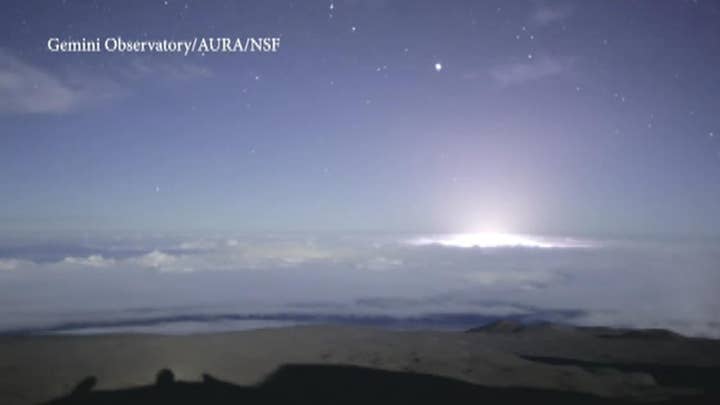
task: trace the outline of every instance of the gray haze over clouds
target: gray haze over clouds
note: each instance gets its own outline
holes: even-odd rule
[[[133,330],[133,320],[156,319],[167,320],[167,326],[151,326],[152,331],[196,331],[252,327],[232,320],[208,326],[211,320],[181,318],[190,315],[282,315],[280,324],[307,321],[287,314],[316,315],[357,318],[378,316],[401,319],[443,315],[469,314],[494,318],[528,316],[534,319],[584,324],[668,328],[685,334],[720,337],[720,305],[718,301],[720,250],[718,245],[672,241],[649,242],[496,235],[331,234],[323,235],[276,235],[142,238],[122,237],[93,239],[93,244],[83,244],[82,239],[65,245],[46,240],[34,243],[5,241],[0,252],[0,329],[6,331],[50,328],[67,323],[105,322],[110,330]],[[111,328],[116,320],[124,321],[124,327]],[[172,322],[174,316],[191,323]],[[503,246],[491,246],[494,240]]]

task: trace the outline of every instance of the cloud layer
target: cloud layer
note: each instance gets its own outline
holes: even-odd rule
[[[480,248],[407,243],[429,235],[339,235],[331,236],[237,236],[157,240],[113,239],[68,252],[85,252],[43,261],[34,260],[28,248],[3,251],[6,257],[0,258],[0,330],[47,327],[67,321],[102,321],[162,315],[161,319],[176,317],[221,315],[227,319],[274,319],[285,322],[293,320],[278,314],[366,317],[372,316],[432,319],[433,315],[462,316],[469,322],[484,317],[526,316],[555,319],[577,323],[670,328],[685,334],[720,336],[718,296],[720,252],[716,247],[681,244],[659,244],[604,241],[588,247],[554,249],[526,247]],[[39,251],[37,257],[48,257]]]

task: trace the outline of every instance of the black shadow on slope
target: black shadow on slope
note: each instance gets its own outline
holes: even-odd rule
[[[627,403],[578,393],[524,388],[500,388],[480,386],[449,378],[403,372],[396,372],[350,366],[306,365],[288,365],[280,368],[263,382],[255,386],[240,386],[218,380],[208,375],[203,375],[203,382],[187,382],[175,381],[171,370],[161,370],[154,385],[118,390],[94,391],[95,377],[89,377],[79,383],[75,390],[67,396],[50,401],[47,405],[86,404],[90,405],[101,404],[105,405],[130,404],[136,405],[155,404],[262,404],[271,403],[300,404],[408,404],[427,403],[450,404],[581,404],[585,405]]]
[[[685,366],[637,363],[633,364],[607,363],[561,358],[538,356],[521,356],[528,360],[553,365],[576,366],[592,372],[600,372],[604,369],[612,369],[624,372],[636,372],[650,374],[659,385],[666,387],[691,388],[703,391],[703,399],[714,404],[720,404],[720,367]],[[686,403],[690,404],[695,403],[693,398],[686,398]]]

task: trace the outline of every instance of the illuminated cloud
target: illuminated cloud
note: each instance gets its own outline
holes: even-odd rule
[[[133,262],[143,268],[148,268],[163,271],[192,271],[192,268],[186,267],[178,266],[179,258],[173,255],[156,250],[136,258]]]
[[[101,268],[110,266],[115,264],[115,260],[111,259],[106,259],[101,255],[92,255],[85,257],[67,257],[63,259],[63,263],[72,265],[76,265],[82,267]]]
[[[477,271],[467,274],[466,279],[470,282],[486,286],[504,285],[516,287],[522,289],[540,288],[548,285],[552,282],[558,279],[560,275],[550,270],[538,271],[508,270],[503,272],[491,271]]]
[[[552,6],[544,4],[538,6],[531,16],[531,20],[538,25],[543,26],[558,22],[564,21],[572,15],[573,10],[570,6],[556,5]]]
[[[27,61],[0,47],[0,113],[21,114],[62,114],[77,111],[100,101],[107,101],[127,94],[126,87],[120,83],[137,81],[148,78],[176,81],[185,81],[195,79],[212,77],[212,72],[206,67],[191,63],[174,64],[134,59],[126,63],[114,64],[109,71],[116,79],[90,74],[79,69],[64,71],[60,69],[50,70]]]
[[[85,256],[68,254],[54,261],[32,261],[22,257],[0,258],[0,293],[5,304],[0,314],[32,307],[39,319],[62,308],[75,315],[104,308],[129,310],[137,306],[177,312],[179,307],[205,312],[206,305],[223,305],[224,311],[236,311],[330,313],[350,315],[417,316],[435,313],[459,313],[501,316],[563,309],[583,313],[576,322],[586,324],[601,323],[607,325],[669,327],[681,332],[720,336],[720,329],[711,325],[718,320],[716,256],[717,248],[653,245],[523,235],[486,233],[406,236],[396,235],[341,237],[273,237],[190,238],[186,241],[149,241],[145,250],[126,250],[122,242],[114,239],[111,245]],[[32,289],[32,296],[17,288],[18,281]],[[136,247],[144,243],[134,239],[127,244]],[[312,306],[319,298],[331,304]],[[0,321],[0,330],[7,324]]]
[[[127,64],[118,67],[119,73],[129,79],[158,78],[166,80],[185,81],[195,79],[211,78],[213,74],[211,70],[205,66],[187,62],[179,63],[171,63],[150,59],[135,58]]]
[[[0,259],[0,271],[11,271],[16,270],[20,268],[25,268],[29,267],[32,263],[26,261],[15,259]]]
[[[374,271],[386,271],[400,268],[404,265],[402,260],[384,257],[376,257],[370,259],[366,262],[357,264],[357,268],[364,269]]]
[[[518,85],[560,75],[570,70],[570,63],[566,60],[544,56],[545,57],[538,57],[529,62],[515,63],[498,66],[490,70],[490,75],[496,82],[502,86],[511,86]]]
[[[417,238],[410,241],[411,244],[418,245],[437,245],[449,247],[468,248],[505,248],[509,247],[522,248],[566,248],[589,247],[593,245],[588,242],[584,242],[567,239],[555,239],[525,235],[506,233],[482,232],[484,233],[464,233],[439,235]]]
[[[0,49],[0,112],[21,114],[26,113],[32,114],[43,113],[64,113],[76,108],[86,96],[85,90],[73,87],[67,82],[45,70],[34,66],[26,62],[4,50]]]

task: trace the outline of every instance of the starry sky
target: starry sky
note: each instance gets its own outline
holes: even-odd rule
[[[712,1],[430,1],[426,0],[246,1],[3,1],[0,24],[0,227],[5,234],[24,231],[165,230],[466,232],[485,229],[550,234],[716,236],[720,223],[720,4]],[[47,49],[48,37],[67,40],[113,36],[134,40],[187,40],[196,37],[282,37],[279,52],[258,54],[188,54],[51,53]]]

